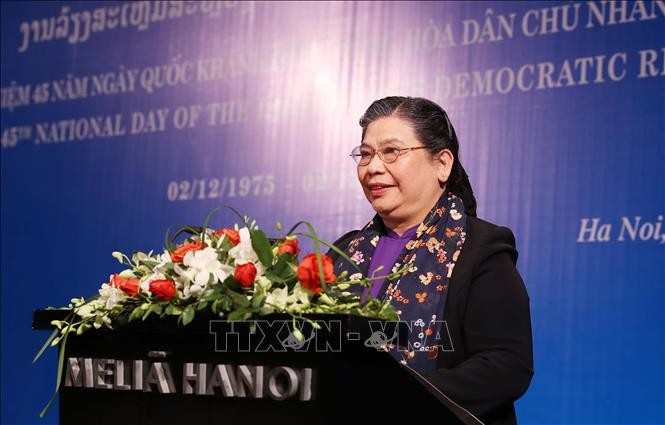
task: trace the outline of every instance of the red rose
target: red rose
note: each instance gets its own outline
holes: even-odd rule
[[[256,266],[250,262],[244,264],[236,265],[234,276],[235,280],[243,287],[251,287],[253,284],[257,274]]]
[[[301,282],[303,288],[320,295],[322,290],[316,254],[312,253],[305,256],[299,265],[297,271],[298,280]],[[323,269],[324,279],[326,283],[331,283],[335,281],[336,277],[333,272],[333,264],[332,259],[328,256],[322,253],[321,257]]]
[[[227,239],[235,246],[239,244],[240,242],[240,237],[238,231],[232,229],[226,228],[225,228],[215,231],[215,234],[221,237],[222,235],[226,235]]]
[[[278,249],[278,255],[282,255],[282,254],[286,253],[290,254],[294,256],[297,256],[300,251],[300,249],[298,246],[298,242],[297,238],[292,240],[286,240],[281,244],[280,245]]]
[[[139,278],[125,278],[121,277],[117,274],[114,274],[111,278],[109,284],[111,286],[119,288],[129,296],[134,296],[138,294],[139,290]]]
[[[171,258],[174,263],[182,263],[185,255],[187,252],[200,250],[207,246],[200,241],[189,243],[181,246],[174,250],[171,254]]]
[[[158,299],[162,301],[167,301],[173,298],[176,292],[176,288],[175,284],[172,280],[166,279],[160,280],[155,280],[151,282],[149,288],[151,293]]]

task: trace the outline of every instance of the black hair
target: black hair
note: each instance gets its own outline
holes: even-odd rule
[[[362,128],[362,140],[370,123],[382,117],[395,116],[410,122],[419,140],[431,154],[435,154],[445,149],[449,149],[452,153],[454,160],[450,176],[446,184],[446,191],[454,193],[462,200],[467,214],[471,216],[476,216],[476,200],[467,174],[459,160],[459,143],[454,129],[445,111],[437,104],[425,98],[420,98],[393,96],[374,101],[368,108],[360,119],[359,123]]]

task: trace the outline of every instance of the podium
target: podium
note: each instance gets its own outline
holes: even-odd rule
[[[298,321],[303,337],[297,339],[292,327],[293,319],[285,315],[271,315],[255,321],[231,322],[214,317],[198,315],[188,326],[177,325],[176,320],[151,318],[122,325],[113,330],[89,330],[80,336],[70,335],[67,339],[59,398],[61,424],[187,424],[335,424],[360,421],[431,420],[444,424],[477,424],[481,422],[453,402],[414,371],[400,364],[379,347],[387,341],[404,345],[408,331],[405,324],[349,315],[314,315],[306,317],[321,327],[315,330],[308,321]],[[51,320],[64,320],[68,310],[36,310],[33,315],[33,329],[52,329]]]

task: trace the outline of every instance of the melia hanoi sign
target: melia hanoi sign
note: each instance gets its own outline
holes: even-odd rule
[[[175,364],[160,361],[138,360],[125,360],[102,358],[68,357],[65,362],[65,387],[77,388],[151,392],[155,391],[164,394],[221,395],[225,397],[268,398],[275,400],[295,399],[305,401],[314,399],[312,382],[316,372],[311,368],[298,368],[285,366],[217,364],[185,362],[177,366],[182,369],[182,380],[177,386],[171,371]]]

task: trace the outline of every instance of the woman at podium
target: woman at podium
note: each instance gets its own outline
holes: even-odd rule
[[[364,228],[347,233],[335,243],[350,256],[357,268],[340,258],[335,261],[336,272],[348,271],[352,275],[359,270],[370,277],[406,270],[399,278],[372,281],[371,294],[375,297],[388,299],[397,310],[400,320],[410,324],[408,347],[390,350],[393,357],[422,375],[439,390],[486,424],[506,424],[517,423],[513,402],[525,392],[533,374],[532,349],[529,300],[524,284],[515,266],[517,257],[514,236],[508,228],[497,226],[476,217],[476,201],[467,175],[459,159],[459,144],[455,131],[444,110],[433,102],[422,98],[388,97],[373,102],[359,121],[362,128],[361,143],[350,153],[357,165],[358,180],[376,215]]]

